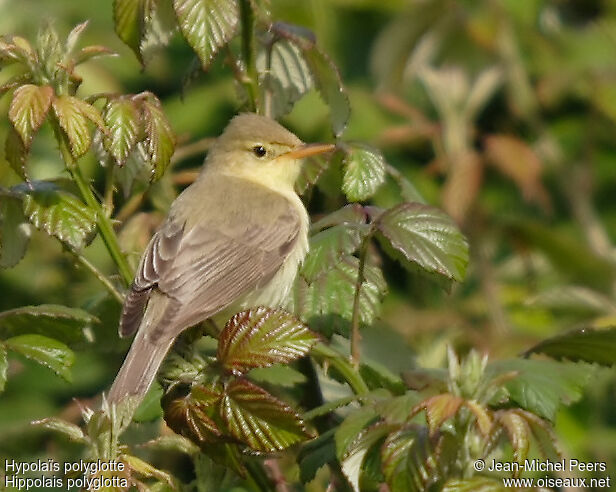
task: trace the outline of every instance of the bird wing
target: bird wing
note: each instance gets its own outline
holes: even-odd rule
[[[171,215],[161,230],[156,233],[143,256],[131,291],[126,300],[120,324],[120,333],[124,336],[132,333],[138,328],[151,291],[154,287],[175,301],[173,323],[168,323],[173,332],[166,335],[174,337],[187,327],[213,315],[235,301],[245,293],[263,285],[273,277],[295,245],[301,228],[301,219],[298,212],[288,199],[259,185],[239,182],[218,206],[232,218],[232,222],[226,223],[212,219],[198,221],[191,227]],[[256,214],[264,208],[255,204],[267,204],[267,217]]]

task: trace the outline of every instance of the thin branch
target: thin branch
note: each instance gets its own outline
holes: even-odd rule
[[[244,65],[244,77],[239,81],[245,86],[247,90],[250,101],[251,110],[256,111],[259,106],[258,101],[258,74],[256,66],[256,53],[254,43],[255,33],[254,35],[255,19],[250,0],[240,0],[241,35],[242,57]]]
[[[171,159],[171,165],[175,165],[177,163],[196,155],[205,154],[211,147],[215,139],[210,137],[206,137],[189,144],[180,147],[176,149]]]
[[[53,117],[52,125],[59,148],[67,169],[75,182],[85,203],[96,212],[98,229],[110,255],[114,261],[126,286],[130,285],[133,279],[133,273],[119,246],[116,235],[114,231],[109,218],[105,214],[103,208],[100,203],[95,197],[92,190],[83,175],[70,151],[64,135],[62,133],[59,121]]]
[[[347,359],[337,352],[326,345],[319,343],[312,348],[311,353],[313,357],[319,358],[325,361],[338,371],[349,385],[355,394],[361,395],[368,393],[369,389],[357,370],[349,363]]]
[[[361,342],[360,326],[360,304],[362,287],[365,280],[365,276],[364,272],[367,255],[371,238],[371,232],[364,239],[360,248],[358,272],[355,287],[351,324],[351,362],[356,369],[359,365],[360,361]]]
[[[123,296],[116,288],[110,280],[93,264],[86,258],[81,254],[69,248],[68,251],[73,255],[76,260],[96,277],[105,287],[114,298],[121,304],[125,301]]]

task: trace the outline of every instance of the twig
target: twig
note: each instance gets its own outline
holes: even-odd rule
[[[116,288],[108,278],[93,264],[89,260],[79,253],[73,249],[69,248],[69,252],[74,256],[77,261],[94,275],[105,287],[114,298],[121,304],[124,302],[123,296]]]
[[[240,82],[246,87],[252,111],[256,111],[259,106],[258,101],[258,74],[256,66],[256,60],[254,42],[254,33],[255,19],[251,4],[249,0],[240,0],[241,35],[242,57],[244,64],[244,76]]]
[[[371,232],[364,239],[360,249],[358,272],[355,287],[351,324],[351,362],[356,369],[359,365],[360,361],[361,342],[360,325],[360,302],[362,286],[365,280],[364,269],[371,237]]]
[[[176,149],[171,159],[171,165],[175,165],[175,164],[193,156],[201,154],[205,154],[210,148],[215,140],[215,139],[210,137],[206,137],[189,144],[180,147]]]

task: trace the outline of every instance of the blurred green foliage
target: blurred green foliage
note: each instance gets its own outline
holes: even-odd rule
[[[544,339],[578,327],[606,328],[616,324],[616,139],[616,4],[608,0],[309,0],[271,0],[272,18],[305,26],[316,33],[320,48],[336,62],[348,91],[352,111],[344,139],[365,141],[380,149],[390,165],[411,182],[428,203],[443,207],[459,224],[469,239],[472,257],[465,282],[444,293],[422,277],[411,274],[386,257],[382,266],[390,288],[377,329],[364,332],[364,353],[393,373],[414,364],[432,370],[446,366],[448,344],[463,353],[473,347],[493,359],[510,359]],[[68,340],[76,355],[70,384],[23,357],[10,354],[6,389],[0,396],[0,459],[46,459],[52,452],[58,462],[79,456],[79,446],[29,425],[30,421],[55,415],[79,423],[81,401],[92,407],[113,379],[128,345],[116,336],[119,305],[102,296],[97,280],[53,239],[33,229],[26,257],[14,268],[0,270],[0,311],[27,305],[58,304],[84,309],[101,320],[88,326],[90,339]],[[33,37],[46,14],[63,35],[83,20],[90,20],[83,43],[107,45],[120,56],[86,63],[78,68],[84,94],[153,91],[159,98],[178,138],[179,150],[202,138],[217,136],[238,107],[237,88],[231,73],[219,59],[203,75],[190,74],[196,56],[177,34],[166,49],[153,51],[144,70],[131,50],[116,37],[109,2],[20,0],[0,2],[0,33]],[[579,402],[557,413],[555,430],[566,457],[607,462],[608,472],[616,470],[616,382],[613,369],[597,369]],[[133,266],[188,174],[202,163],[203,153],[189,154],[150,189],[137,182],[134,192],[144,195],[132,210],[128,194],[119,200],[131,216],[119,238]],[[313,88],[282,121],[306,141],[331,139],[328,109]],[[28,169],[34,180],[60,175],[63,168],[50,128],[45,124],[33,145]],[[314,217],[344,204],[340,194],[328,189],[327,180],[312,191],[310,206]],[[86,257],[106,274],[115,272],[99,236],[86,250]],[[395,179],[389,179],[372,200],[375,205],[389,207],[400,201]],[[105,175],[91,152],[80,162],[85,175],[99,185]],[[158,433],[154,423],[144,423],[128,432],[127,441],[142,442]],[[147,455],[156,463],[172,463],[189,475],[182,460],[159,451]],[[9,166],[0,164],[0,184],[7,187],[20,182]],[[0,141],[4,141],[9,126],[5,118],[0,121]],[[9,98],[0,99],[0,114],[7,114]],[[321,490],[319,476],[306,490]],[[129,213],[140,207],[147,215]],[[340,387],[328,390],[340,397]]]

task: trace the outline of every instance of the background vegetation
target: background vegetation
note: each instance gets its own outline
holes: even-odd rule
[[[332,141],[334,132],[344,134],[346,167],[365,142],[383,153],[385,161],[360,165],[383,170],[373,183],[385,182],[373,193],[354,183],[336,162],[321,176],[319,162],[309,168],[320,178],[305,196],[315,220],[355,200],[386,209],[404,201],[422,201],[443,208],[457,223],[470,244],[470,260],[464,281],[445,291],[437,282],[402,267],[383,240],[366,252],[385,276],[372,278],[374,312],[362,317],[362,378],[371,396],[354,397],[345,378],[326,369],[336,359],[322,347],[308,369],[300,363],[276,385],[273,373],[262,375],[264,386],[306,411],[317,407],[307,388],[314,375],[324,403],[348,397],[332,415],[323,407],[307,417],[323,437],[265,466],[283,486],[305,482],[307,490],[324,490],[331,481],[343,491],[346,479],[368,491],[386,481],[392,490],[422,489],[436,476],[435,488],[479,490],[479,482],[457,485],[456,478],[481,480],[468,468],[474,458],[494,453],[502,459],[557,455],[607,463],[608,473],[616,469],[615,355],[616,193],[616,5],[608,0],[380,0],[271,0],[268,19],[306,27],[316,34],[318,54],[303,53],[321,86],[300,77],[264,82],[259,89],[279,96],[269,102],[285,124],[306,141]],[[129,345],[116,336],[119,305],[87,267],[90,262],[121,289],[122,279],[100,235],[79,254],[70,253],[87,244],[93,229],[60,240],[26,225],[9,224],[7,209],[16,205],[5,193],[3,199],[2,246],[0,278],[0,312],[30,305],[58,304],[84,311],[0,313],[0,338],[9,352],[6,385],[0,397],[0,458],[76,460],[85,447],[30,422],[54,416],[81,426],[82,406],[98,407],[100,393],[108,388]],[[119,55],[85,62],[75,70],[82,79],[79,95],[155,93],[177,137],[176,152],[164,174],[152,185],[128,166],[115,172],[114,224],[131,269],[177,193],[193,179],[210,142],[238,110],[256,103],[250,83],[243,85],[224,50],[202,74],[194,51],[179,33],[167,39],[165,29],[156,27],[144,46],[145,69],[132,51],[114,33],[113,7],[105,2],[0,1],[0,33],[35,40],[45,13],[62,40],[79,23],[90,20],[78,46],[105,45]],[[250,468],[248,482],[221,475],[191,448],[134,447],[161,434],[160,409],[154,396],[151,408],[145,408],[121,438],[135,454],[201,491],[237,486],[255,490],[259,474]],[[33,181],[68,177],[51,124],[43,125],[32,143],[27,168]],[[18,353],[27,352],[14,338],[27,333],[47,334],[71,347],[74,365],[46,363],[71,382]],[[332,347],[346,353],[350,317],[332,310],[335,316],[309,320],[310,327],[333,339]],[[109,205],[110,166],[101,167],[93,150],[77,161],[86,180],[92,179],[102,204]],[[322,52],[337,64],[350,104],[348,126],[344,128],[346,102],[327,90],[332,77]],[[14,267],[16,252],[7,248],[7,233],[18,229],[30,239],[26,255]],[[10,165],[0,164],[0,184],[4,191],[22,182]],[[161,489],[168,477],[136,464],[148,484]],[[308,43],[307,32],[279,24],[279,34]],[[360,242],[344,234],[340,248],[355,256]],[[0,141],[4,142],[11,129],[9,118],[0,119]],[[531,347],[551,357],[517,358]],[[8,114],[12,95],[0,98],[0,115]],[[437,463],[448,463],[447,471],[427,460],[437,447]],[[230,53],[242,53],[241,39],[232,40]],[[446,447],[467,452],[467,456],[447,456]],[[2,84],[13,74],[9,66],[0,73]],[[494,361],[487,368],[472,349]],[[402,448],[394,457],[373,451]],[[263,70],[263,57],[256,57],[254,69]],[[394,482],[402,466],[406,482]],[[454,436],[458,441],[450,444],[441,436]],[[413,426],[427,425],[425,436]],[[440,443],[431,447],[438,430]]]

